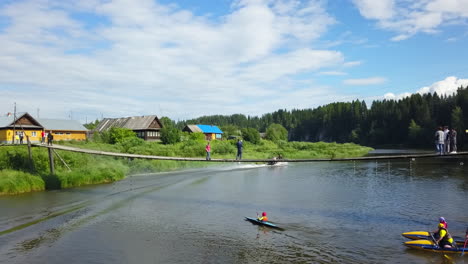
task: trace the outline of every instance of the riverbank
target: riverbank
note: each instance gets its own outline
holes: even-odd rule
[[[10,195],[42,190],[70,188],[93,184],[108,183],[120,180],[129,175],[140,173],[164,172],[190,168],[196,168],[210,166],[205,162],[174,161],[129,159],[98,156],[59,150],[57,152],[61,159],[55,159],[55,175],[49,175],[49,168],[47,150],[43,148],[34,148],[32,152],[34,163],[32,167],[29,161],[26,144],[17,146],[4,146],[0,148],[0,195]],[[260,144],[255,145],[248,142],[244,143],[243,159],[268,159],[280,155],[285,158],[292,159],[357,157],[365,155],[373,149],[350,143],[343,144],[319,142],[315,143],[301,142],[283,142],[277,143],[263,139]],[[149,155],[180,157],[205,157],[204,145],[207,143],[203,141],[187,141],[172,145],[164,145],[159,142],[144,142],[137,145],[115,144],[108,144],[92,142],[82,142],[66,141],[68,142],[57,142],[64,145],[105,151]],[[235,157],[236,153],[235,141],[212,141],[212,158],[222,158],[231,159]],[[62,163],[61,158],[67,165]]]

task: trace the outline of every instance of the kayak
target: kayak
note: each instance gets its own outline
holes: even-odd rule
[[[405,242],[404,241],[404,245],[409,247],[412,248],[419,249],[427,251],[439,252],[446,253],[457,253],[468,252],[468,246],[467,248],[463,248],[463,244],[457,248],[441,248],[437,245],[436,245],[434,241],[421,239],[419,240],[413,240]]]
[[[413,231],[409,232],[401,233],[403,234],[401,235],[409,239],[416,240],[431,240],[433,239],[430,232],[426,231]],[[456,243],[458,247],[460,247],[464,246],[464,239],[461,237],[453,237],[453,238]]]
[[[278,226],[272,223],[271,222],[258,220],[257,218],[245,217],[245,220],[257,225],[265,226],[278,229],[283,229]]]

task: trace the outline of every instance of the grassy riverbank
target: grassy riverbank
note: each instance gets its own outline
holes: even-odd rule
[[[192,162],[130,159],[99,156],[63,151],[56,151],[68,166],[64,165],[60,158],[55,158],[55,175],[50,175],[47,150],[42,148],[33,148],[32,151],[34,163],[32,168],[28,158],[27,147],[23,146],[5,146],[0,148],[0,195],[13,194],[50,189],[68,188],[101,183],[108,183],[123,179],[127,175],[142,173],[170,171],[187,168],[193,168],[206,166],[210,163],[202,162]],[[287,159],[324,158],[356,157],[365,155],[373,149],[350,143],[342,144],[331,143],[285,142],[276,143],[271,141],[263,140],[257,145],[244,141],[243,159],[267,159],[280,155]],[[59,142],[59,144],[97,150],[148,155],[187,157],[205,157],[205,142],[200,140],[190,140],[172,145],[164,145],[159,142],[147,142],[139,141],[110,144],[91,142]],[[212,141],[212,158],[235,158],[236,152],[235,141]]]

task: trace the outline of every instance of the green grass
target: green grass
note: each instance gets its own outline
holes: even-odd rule
[[[337,144],[339,143],[311,142],[285,142],[287,141],[274,142],[267,140],[261,140],[260,144],[255,145],[248,142],[244,142],[243,159],[268,159],[280,154],[287,159],[335,158],[354,157],[359,157],[367,154],[372,148],[361,146],[353,143]],[[180,157],[197,157],[202,158],[206,156],[205,149],[206,141],[189,140],[172,145],[165,145],[158,142],[145,142],[140,145],[128,148],[117,144],[113,145],[101,143],[89,142],[61,142],[60,144],[91,149],[115,152],[125,152],[135,154]],[[236,140],[226,140],[220,141],[216,140],[211,142],[212,158],[234,159],[236,155]],[[181,166],[178,162],[175,166]]]
[[[43,180],[40,176],[36,176],[25,172],[6,169],[0,171],[0,195],[7,195],[25,193],[25,192],[40,191],[45,189],[45,184]]]

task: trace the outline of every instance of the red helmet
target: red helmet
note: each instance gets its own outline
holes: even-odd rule
[[[262,212],[262,216],[266,216],[268,214],[266,212]]]

